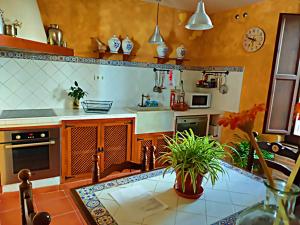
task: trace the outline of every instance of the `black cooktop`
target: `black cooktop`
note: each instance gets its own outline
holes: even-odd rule
[[[4,119],[19,118],[24,118],[43,117],[51,117],[56,116],[56,115],[53,109],[28,109],[24,110],[3,110],[0,116],[0,119]]]

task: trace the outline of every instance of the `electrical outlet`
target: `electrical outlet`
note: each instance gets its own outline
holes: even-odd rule
[[[100,79],[100,75],[94,74],[94,80],[99,80]],[[101,77],[102,81],[104,78],[102,75]]]

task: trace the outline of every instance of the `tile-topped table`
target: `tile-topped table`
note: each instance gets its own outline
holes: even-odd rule
[[[131,176],[93,185],[83,187],[72,190],[73,196],[76,200],[78,205],[88,224],[103,225],[202,225],[208,225],[212,224],[217,225],[234,224],[237,215],[244,209],[260,202],[265,198],[265,188],[261,178],[231,166],[231,165],[222,162],[227,174],[220,178],[213,188],[209,182],[203,181],[204,194],[197,200],[190,200],[178,196],[173,189],[175,174],[167,173],[163,179],[162,174],[163,170],[157,170],[141,174]],[[167,205],[167,209],[142,219],[138,217],[128,217],[122,207],[114,200],[110,194],[115,191],[137,185],[146,189],[158,199]]]

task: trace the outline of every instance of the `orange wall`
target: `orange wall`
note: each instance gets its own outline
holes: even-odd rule
[[[299,0],[265,0],[265,1],[246,7],[215,14],[211,17],[215,26],[212,30],[203,32],[200,42],[200,52],[198,62],[199,65],[219,66],[243,66],[245,69],[242,92],[240,110],[251,108],[255,103],[266,103],[272,66],[273,56],[279,16],[279,13],[300,13],[300,4]],[[266,41],[262,49],[254,53],[247,53],[242,46],[243,35],[249,28],[259,26],[265,31],[266,37]],[[261,113],[256,122],[255,129],[260,132],[262,131],[264,114]],[[223,141],[228,141],[232,135],[232,131],[225,129],[223,131]],[[246,19],[242,18],[238,22],[234,18],[237,13],[241,15],[246,11],[249,15]]]
[[[265,0],[265,1],[245,7],[215,14],[211,16],[214,24],[214,29],[206,31],[188,31],[184,27],[190,13],[161,6],[160,15],[160,26],[162,34],[171,50],[171,56],[175,57],[175,49],[182,42],[188,50],[187,56],[191,61],[185,63],[191,65],[224,66],[244,66],[245,70],[241,101],[241,110],[247,109],[256,103],[266,102],[272,65],[279,13],[300,13],[300,5],[299,0]],[[98,37],[105,43],[114,33],[123,37],[127,34],[134,38],[136,47],[135,51],[136,57],[134,61],[156,62],[153,58],[156,54],[156,46],[146,43],[154,29],[156,10],[155,4],[146,3],[140,0],[63,0],[38,0],[41,13],[44,24],[56,23],[60,25],[64,33],[68,46],[75,49],[75,54],[79,56],[97,57],[93,51],[96,47],[95,43],[91,41],[90,37]],[[266,34],[266,41],[262,49],[254,53],[246,53],[242,46],[243,35],[249,28],[255,26],[263,28]],[[261,133],[263,124],[263,113],[258,117],[255,129]],[[223,134],[223,140],[228,140],[232,135],[231,131],[224,129]],[[242,15],[245,11],[249,15],[246,19],[242,18],[237,22],[234,18],[236,14]]]
[[[107,43],[107,41],[112,35],[116,34],[124,37],[128,34],[130,38],[134,37],[135,43],[136,53],[137,57],[133,61],[140,61],[155,62],[154,56],[156,55],[156,45],[152,45],[147,42],[155,27],[156,11],[156,4],[146,3],[140,0],[62,0],[38,0],[38,3],[44,25],[48,25],[51,23],[55,23],[59,24],[64,34],[64,38],[67,42],[68,46],[75,49],[75,54],[79,56],[97,57],[93,51],[96,47],[95,43],[89,37],[99,37],[103,42]],[[174,57],[176,48],[182,43],[188,48],[187,58],[191,59],[190,64],[196,64],[200,47],[198,43],[194,40],[195,36],[193,32],[185,29],[183,20],[187,21],[187,14],[177,10],[166,7],[161,7],[159,18],[161,19],[159,23],[162,35],[165,39],[168,46],[171,47],[171,56]]]

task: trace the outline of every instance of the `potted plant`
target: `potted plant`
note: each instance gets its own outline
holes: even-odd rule
[[[165,139],[167,144],[166,148],[169,150],[161,155],[159,159],[163,164],[167,165],[163,174],[171,170],[176,172],[176,181],[174,188],[179,196],[194,199],[198,198],[203,194],[203,189],[201,185],[204,177],[207,173],[213,186],[214,185],[220,174],[224,174],[225,172],[221,164],[220,160],[225,158],[224,157],[231,154],[224,149],[225,146],[207,136],[201,137],[196,136],[191,129],[189,131],[179,132],[176,133],[174,139],[166,136]]]
[[[80,103],[80,99],[82,99],[85,95],[86,97],[88,93],[82,90],[84,89],[80,88],[77,81],[75,81],[74,84],[76,86],[71,86],[70,90],[68,94],[68,96],[73,97],[73,108],[75,109],[79,109]]]

